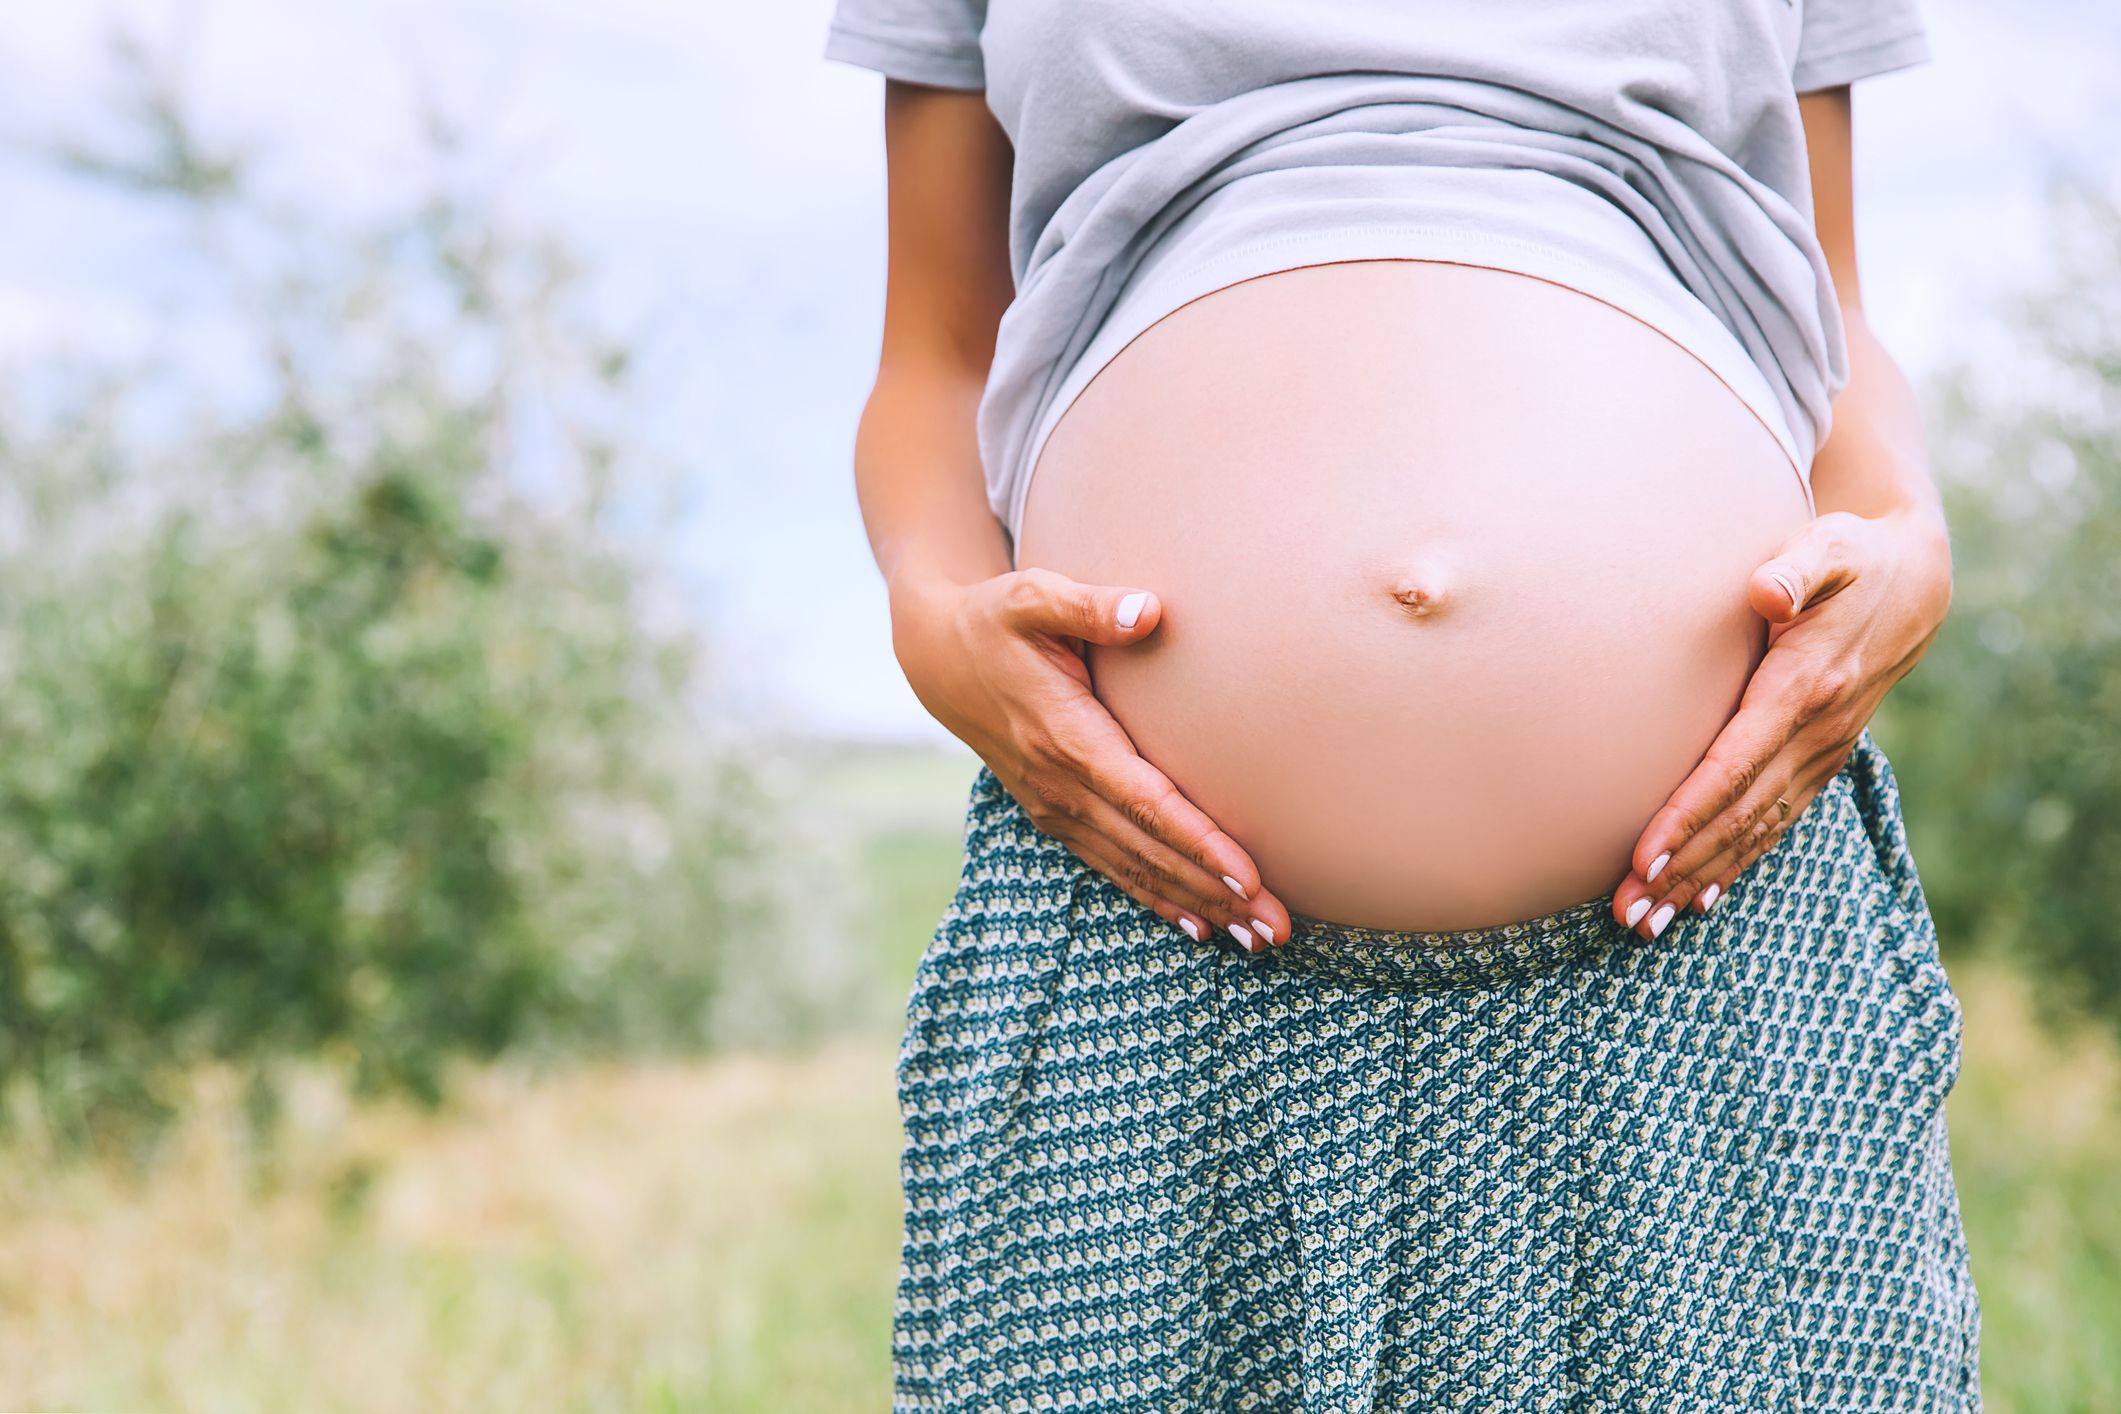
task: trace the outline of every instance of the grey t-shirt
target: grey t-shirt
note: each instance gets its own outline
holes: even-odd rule
[[[1399,257],[1460,260],[1557,279],[1630,310],[1686,345],[1744,398],[1781,442],[1809,496],[1809,468],[1849,369],[1845,331],[1813,219],[1806,147],[1795,96],[1927,60],[1931,50],[1917,0],[1439,0],[1417,8],[1397,0],[837,0],[821,54],[917,83],[979,90],[1014,146],[1009,242],[1017,290],[1003,319],[977,422],[990,506],[1014,536],[1039,447],[1072,398],[1127,340],[1186,300],[1241,279],[1323,260]]]

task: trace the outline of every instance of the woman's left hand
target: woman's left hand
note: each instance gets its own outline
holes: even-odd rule
[[[1767,851],[1843,765],[1886,693],[1923,655],[1946,617],[1952,593],[1949,539],[1941,515],[1932,507],[1871,516],[1832,510],[1805,524],[1748,581],[1749,603],[1769,622],[1769,643],[1735,714],[1664,807],[1651,819],[1634,850],[1631,872],[1615,892],[1615,916],[1647,937],[1657,937],[1681,908],[1710,909],[1741,872]]]

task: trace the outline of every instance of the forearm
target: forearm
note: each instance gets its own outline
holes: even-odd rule
[[[940,586],[971,584],[1011,569],[1007,536],[987,504],[977,444],[975,419],[982,383],[968,371],[892,368],[886,365],[864,409],[856,438],[855,471],[858,500],[873,553],[895,609],[907,598]]]
[[[1895,680],[1921,656],[1948,614],[1953,592],[1952,550],[1941,495],[1932,476],[1919,411],[1910,382],[1856,311],[1848,314],[1851,379],[1835,405],[1833,430],[1813,463],[1813,489],[1820,514],[1847,513],[1871,522],[1861,533],[1839,526],[1829,535],[1838,555],[1862,564],[1864,578],[1880,593],[1868,640],[1890,663],[1888,681]]]
[[[1944,537],[1945,525],[1941,498],[1931,473],[1919,408],[1907,377],[1873,333],[1859,310],[1844,307],[1851,370],[1849,381],[1834,405],[1830,436],[1814,458],[1810,479],[1820,513],[1838,510],[1869,517],[1900,515]]]

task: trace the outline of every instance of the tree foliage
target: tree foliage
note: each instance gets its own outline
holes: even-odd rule
[[[84,1131],[116,1107],[152,1114],[187,1067],[211,1058],[267,1075],[280,1057],[324,1055],[367,1088],[440,1095],[449,1060],[529,1043],[688,1045],[767,1023],[762,990],[783,958],[761,948],[731,984],[732,949],[780,931],[788,905],[761,752],[712,713],[712,667],[646,541],[613,526],[666,520],[642,451],[625,440],[627,350],[586,317],[574,264],[556,242],[513,234],[478,196],[438,189],[386,227],[325,229],[278,212],[183,124],[181,104],[157,99],[146,157],[66,155],[74,169],[117,184],[191,232],[200,269],[219,272],[251,353],[235,392],[203,386],[186,360],[81,377],[58,407],[17,395],[0,428],[0,1081],[33,1092],[51,1118]]]
[[[2007,341],[1971,348],[1934,389],[1932,442],[1953,535],[1956,587],[1951,615],[1927,657],[1888,700],[1880,730],[1906,784],[1911,836],[1928,894],[1948,942],[2012,948],[2046,984],[2047,998],[2121,1029],[2121,700],[2121,207],[2094,187],[2064,186],[2054,202],[2054,263],[2046,282],[2011,301]]]

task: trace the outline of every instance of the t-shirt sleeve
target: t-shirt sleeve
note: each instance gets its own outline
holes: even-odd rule
[[[1918,0],[1797,0],[1803,7],[1798,49],[1792,72],[1795,90],[1800,93],[1829,88],[1928,61],[1933,57],[1928,32]]]
[[[984,60],[980,42],[987,0],[838,0],[829,22],[822,57],[878,71],[891,78],[935,86],[975,90],[985,88]]]

